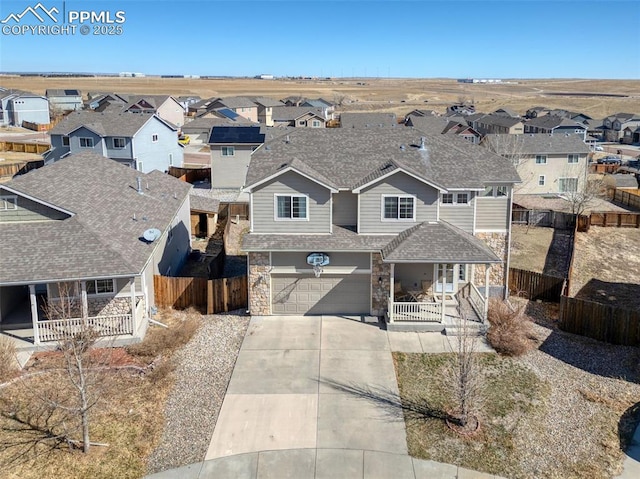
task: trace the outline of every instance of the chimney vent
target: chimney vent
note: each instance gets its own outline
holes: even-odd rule
[[[138,194],[143,194],[142,183],[142,179],[141,177],[137,177],[136,179],[137,183],[137,190]]]
[[[426,146],[426,141],[425,137],[421,137],[420,141],[420,145],[419,150],[424,151],[427,149]]]

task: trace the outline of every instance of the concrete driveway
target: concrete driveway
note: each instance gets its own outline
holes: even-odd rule
[[[387,332],[380,329],[375,319],[369,325],[358,318],[320,316],[316,317],[254,317],[246,334],[205,460],[245,453],[291,449],[344,449],[378,451],[397,454],[408,454],[402,410],[393,403],[398,401],[398,390]]]

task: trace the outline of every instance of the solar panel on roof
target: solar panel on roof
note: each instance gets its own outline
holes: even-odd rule
[[[230,119],[235,119],[240,115],[238,114],[232,110],[227,108],[224,108],[216,111],[220,112],[219,113],[226,117]]]
[[[79,95],[78,90],[74,90],[68,89],[70,90],[64,90],[65,95],[70,95],[68,96],[75,95]]]

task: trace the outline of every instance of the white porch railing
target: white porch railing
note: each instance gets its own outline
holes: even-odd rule
[[[485,308],[485,299],[484,295],[482,295],[474,284],[470,282],[468,285],[469,286],[468,293],[468,300],[474,310],[483,323],[486,319]]]
[[[430,302],[396,302],[389,298],[388,305],[389,322],[431,322],[440,323],[442,319],[442,303]]]
[[[131,314],[103,316],[90,317],[85,320],[78,318],[54,320],[39,320],[37,325],[38,327],[40,342],[60,341],[87,328],[91,328],[96,331],[99,337],[109,336],[128,335],[133,334],[134,330],[134,322]]]

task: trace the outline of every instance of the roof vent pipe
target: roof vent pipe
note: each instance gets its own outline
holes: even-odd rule
[[[137,190],[138,194],[143,194],[142,183],[142,179],[141,177],[137,177],[136,179],[137,183]]]
[[[426,141],[425,137],[421,137],[420,141],[420,145],[419,150],[424,151],[427,149],[426,146]]]

